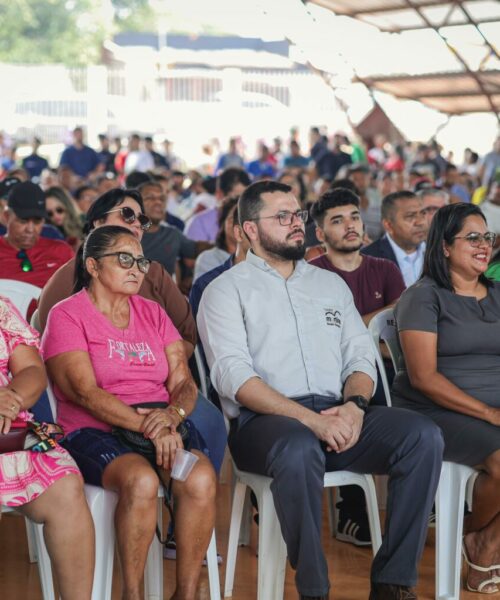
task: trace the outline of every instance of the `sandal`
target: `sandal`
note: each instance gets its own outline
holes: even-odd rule
[[[500,582],[500,578],[496,576],[490,577],[481,581],[477,588],[472,588],[469,583],[468,578],[468,573],[467,574],[465,585],[468,591],[486,594],[494,594],[499,593],[500,589],[496,584]],[[491,571],[500,569],[500,565],[492,565],[488,567],[483,567],[475,564],[470,561],[465,543],[465,536],[462,540],[462,553],[468,566],[468,571],[471,569],[484,573],[490,573]],[[484,591],[486,587],[491,585],[495,584],[489,591]]]

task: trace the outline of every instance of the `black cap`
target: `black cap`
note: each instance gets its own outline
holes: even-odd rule
[[[20,219],[41,218],[46,218],[45,198],[42,189],[37,185],[29,181],[20,183],[12,188],[8,196],[8,206]]]
[[[5,199],[8,195],[13,186],[17,185],[22,181],[16,177],[8,177],[0,182],[0,199]]]

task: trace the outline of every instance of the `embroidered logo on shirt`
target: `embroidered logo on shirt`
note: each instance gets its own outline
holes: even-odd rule
[[[147,342],[130,343],[117,340],[113,340],[108,338],[109,358],[112,358],[117,355],[124,361],[128,359],[129,364],[146,364],[150,365],[156,362],[155,357]]]
[[[340,318],[341,314],[339,311],[329,308],[324,308],[326,325],[331,326],[341,327],[341,320]]]
[[[380,299],[382,298],[382,294],[380,292],[376,291],[375,292],[375,297],[376,299]]]

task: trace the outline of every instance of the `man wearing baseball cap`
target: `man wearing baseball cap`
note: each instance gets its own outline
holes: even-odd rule
[[[62,241],[43,238],[41,234],[46,215],[44,194],[40,187],[30,182],[23,182],[12,186],[7,197],[7,206],[4,210],[3,216],[6,227],[6,234],[0,237],[0,278],[19,280],[39,287],[43,287],[52,274],[62,265],[72,258],[73,252],[70,246]]]

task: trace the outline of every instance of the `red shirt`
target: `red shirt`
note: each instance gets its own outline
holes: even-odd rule
[[[19,250],[10,245],[4,237],[0,237],[0,278],[17,280],[37,286],[42,288],[55,271],[73,257],[74,253],[70,246],[66,243],[62,241],[49,239],[40,237],[34,247],[26,250],[26,254],[33,267],[32,271],[24,272],[21,268],[21,259],[17,258]]]
[[[405,289],[405,285],[400,270],[393,262],[385,259],[364,255],[361,265],[355,270],[350,272],[341,270],[333,266],[326,254],[309,261],[313,265],[334,272],[344,280],[352,292],[355,305],[358,311],[362,316],[381,309],[397,300]]]

